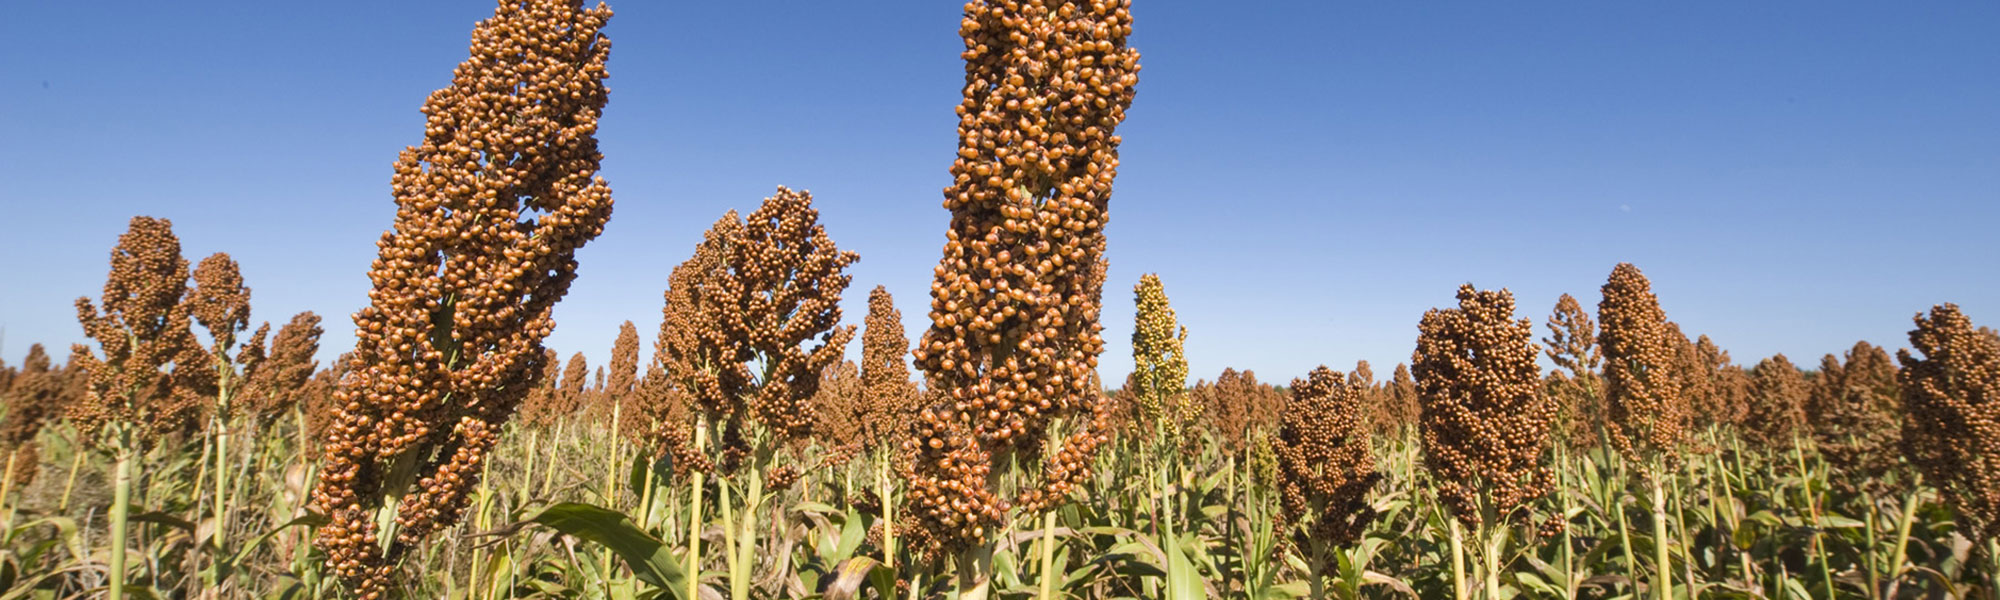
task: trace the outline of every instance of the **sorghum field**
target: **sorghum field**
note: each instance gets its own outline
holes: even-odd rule
[[[1190,373],[1185,349],[1203,336],[1178,324],[1165,281],[1151,275],[1107,295],[1105,221],[1119,164],[1119,131],[1141,75],[1127,0],[974,0],[964,7],[965,85],[945,207],[952,215],[928,303],[872,289],[864,316],[841,313],[856,256],[827,235],[810,193],[780,187],[745,214],[723,214],[664,282],[657,333],[625,323],[603,368],[542,345],[579,266],[575,253],[603,232],[614,207],[595,136],[606,99],[607,9],[564,0],[507,0],[473,32],[468,57],[422,107],[428,126],[393,165],[394,227],[380,236],[367,307],[351,316],[358,342],[319,362],[321,333],[348,321],[305,312],[278,326],[250,321],[251,285],[227,253],[191,260],[167,220],[137,215],[114,241],[102,290],[75,300],[88,345],[42,348],[1,369],[0,600],[79,598],[1053,599],[1058,598],[1936,598],[2000,600],[2000,337],[1951,304],[1913,308],[1906,350],[1858,343],[1840,356],[1741,358],[1673,322],[1674,284],[1655,285],[1634,264],[1607,265],[1603,287],[1556,298],[1518,298],[1506,289],[1439,289],[1401,364],[1324,366],[1306,373]],[[1105,302],[1136,305],[1131,343],[1106,343],[1099,314]],[[1098,357],[1130,351],[1137,367],[1124,381],[1100,380]],[[905,332],[899,310],[927,311],[929,329]]]

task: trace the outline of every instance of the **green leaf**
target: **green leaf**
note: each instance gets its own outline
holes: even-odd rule
[[[673,553],[663,542],[641,530],[625,514],[588,504],[568,502],[551,506],[528,520],[568,535],[604,546],[620,556],[641,581],[666,591],[669,597],[679,598],[686,585],[686,577]]]

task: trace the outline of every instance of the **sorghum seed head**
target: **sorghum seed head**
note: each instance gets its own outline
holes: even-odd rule
[[[1526,505],[1552,490],[1553,475],[1546,458],[1556,406],[1543,395],[1532,325],[1527,319],[1514,320],[1514,300],[1510,290],[1482,291],[1465,284],[1458,291],[1459,308],[1428,311],[1423,317],[1412,367],[1422,404],[1421,423],[1425,463],[1437,481],[1439,498],[1462,523],[1479,524],[1489,512],[1506,521],[1526,518]]]
[[[550,313],[576,277],[575,251],[601,233],[612,212],[611,190],[596,174],[601,158],[594,135],[607,97],[605,63],[611,44],[599,33],[612,12],[602,5],[586,9],[576,0],[505,0],[473,31],[468,58],[455,69],[452,83],[427,98],[425,140],[399,155],[391,185],[397,208],[394,224],[379,240],[368,306],[354,315],[357,343],[339,393],[337,417],[324,441],[326,461],[314,495],[314,508],[331,520],[316,542],[358,597],[385,596],[399,559],[433,532],[456,522],[480,476],[482,461],[524,396],[547,373],[541,342],[555,326]],[[398,497],[394,534],[380,545],[366,540],[392,533],[377,529],[385,500]],[[406,481],[417,483],[414,489],[386,489]]]
[[[1969,538],[1989,539],[2000,535],[2000,447],[2000,339],[1987,330],[1977,330],[1955,304],[1943,304],[1915,317],[1916,327],[1908,336],[1919,357],[1908,350],[1899,351],[1901,402],[1905,415],[1901,445],[1906,458],[1926,475],[1926,483],[1936,486],[1961,519]]]

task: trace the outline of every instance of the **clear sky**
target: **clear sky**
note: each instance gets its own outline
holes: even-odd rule
[[[1111,208],[1104,375],[1114,386],[1130,368],[1131,287],[1143,272],[1159,272],[1185,326],[1195,378],[1235,366],[1282,383],[1323,362],[1342,370],[1365,358],[1383,375],[1410,355],[1422,311],[1451,303],[1458,283],[1511,288],[1537,328],[1564,291],[1591,305],[1615,262],[1633,261],[1649,274],[1670,318],[1714,338],[1744,363],[1780,351],[1807,365],[1860,339],[1903,348],[1912,313],[1955,300],[1980,324],[2000,323],[2000,3],[1785,2],[1565,3],[1136,0],[1134,44],[1143,54],[1138,96],[1123,128],[1123,164]],[[15,2],[0,23],[0,323],[10,364],[35,340],[61,347],[82,339],[71,302],[99,294],[114,240],[134,213],[171,218],[191,261],[225,250],[242,262],[257,320],[278,323],[308,308],[328,317],[324,358],[352,347],[350,314],[363,304],[375,241],[394,215],[388,185],[395,154],[421,139],[423,98],[446,83],[490,1],[410,2]],[[913,338],[927,326],[928,287],[948,218],[940,204],[955,143],[953,110],[962,81],[957,2],[626,2],[613,4],[610,100],[599,136],[617,212],[604,234],[580,253],[580,278],[558,310],[549,346],[603,364],[620,320],[635,320],[651,348],[667,274],[725,209],[748,210],[780,184],[812,190],[832,238],[861,255],[845,307],[858,324],[869,288],[884,284],[896,295]]]

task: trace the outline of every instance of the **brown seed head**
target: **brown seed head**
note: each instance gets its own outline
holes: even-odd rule
[[[356,346],[339,401],[339,415],[326,437],[326,461],[314,495],[314,507],[331,520],[316,538],[334,572],[364,598],[387,595],[395,563],[430,534],[456,522],[503,427],[529,389],[547,373],[541,342],[554,328],[550,313],[576,276],[575,251],[600,234],[612,211],[611,189],[596,175],[601,157],[594,137],[607,96],[605,63],[611,44],[599,33],[612,12],[602,5],[586,9],[575,0],[505,0],[473,32],[468,58],[455,69],[452,83],[425,100],[425,139],[399,155],[391,185],[397,208],[394,226],[379,239],[368,306],[355,314]],[[377,515],[387,498],[399,498],[391,531]]]
[[[1281,414],[1288,395],[1273,386],[1259,382],[1252,371],[1238,371],[1226,367],[1213,383],[1198,382],[1190,394],[1194,401],[1203,404],[1204,421],[1219,441],[1224,450],[1239,456],[1249,448],[1249,440],[1258,432],[1272,433],[1279,427]]]
[[[1748,404],[1742,429],[1745,438],[1754,445],[1767,449],[1790,449],[1805,430],[1806,420],[1805,405],[1808,393],[1807,383],[1799,369],[1782,353],[1759,362],[1750,372],[1754,394]]]
[[[1353,545],[1377,515],[1366,500],[1367,494],[1383,477],[1375,471],[1367,432],[1362,419],[1362,387],[1321,365],[1305,378],[1293,380],[1277,435],[1270,443],[1277,462],[1277,480],[1286,520],[1294,529],[1293,540],[1302,546],[1314,543],[1335,547]]]
[[[1977,330],[1955,304],[1945,304],[1915,317],[1916,328],[1909,333],[1911,344],[1921,359],[1908,350],[1899,351],[1901,402],[1905,415],[1902,434],[1903,455],[1925,474],[1926,483],[1936,486],[1961,519],[1969,538],[1989,539],[2000,535],[2000,391],[2000,339],[1987,330]]]
[[[964,40],[965,84],[959,108],[958,148],[943,206],[953,214],[932,290],[931,325],[912,354],[940,399],[919,420],[914,437],[952,441],[950,449],[921,456],[912,477],[913,491],[966,489],[953,495],[911,494],[911,514],[929,532],[932,550],[959,548],[997,533],[990,520],[1009,508],[986,473],[1010,464],[1041,464],[1042,481],[1025,483],[1016,501],[1026,511],[1053,505],[1089,470],[1088,459],[1109,432],[1089,429],[1111,424],[1100,393],[1086,388],[1104,347],[1100,324],[1106,212],[1118,166],[1118,128],[1133,97],[1139,69],[1137,52],[1125,44],[1133,26],[1129,0],[1084,3],[1067,0],[974,0],[965,5],[960,32]],[[1052,421],[1091,422],[1063,442],[1059,451],[1044,457]]]
[[[1556,406],[1541,394],[1541,380],[1531,322],[1514,319],[1514,300],[1510,290],[1482,291],[1465,284],[1459,288],[1457,309],[1433,309],[1424,314],[1412,367],[1422,405],[1421,423],[1425,463],[1438,483],[1438,496],[1461,522],[1476,525],[1490,519],[1518,521],[1527,517],[1526,504],[1549,493],[1553,476],[1546,459]]]
[[[1809,420],[1816,447],[1839,477],[1831,477],[1833,485],[1849,493],[1866,491],[1878,497],[1903,492],[1909,478],[1903,469],[1900,453],[1902,418],[1895,365],[1888,353],[1881,348],[1863,341],[1855,344],[1846,354],[1845,362],[1830,354],[1824,357],[1818,374],[1811,383],[1808,404]]]
[[[1687,406],[1680,394],[1677,338],[1668,327],[1665,316],[1643,273],[1629,263],[1619,263],[1602,289],[1603,298],[1599,306],[1599,342],[1605,363],[1603,376],[1606,402],[1605,427],[1613,446],[1646,469],[1656,460],[1671,463],[1677,459],[1680,446],[1684,441]]]
[[[187,293],[188,266],[168,220],[134,216],[112,253],[111,268],[104,287],[101,310],[86,298],[77,299],[78,316],[86,335],[97,342],[97,355],[81,344],[73,348],[71,363],[88,372],[87,400],[71,407],[70,416],[82,431],[93,434],[105,433],[108,426],[132,427],[136,441],[147,442],[162,432],[179,431],[197,415],[204,389],[214,375],[207,355],[191,333]]]
[[[1602,381],[1598,374],[1603,357],[1598,345],[1596,325],[1573,296],[1562,294],[1545,325],[1550,335],[1541,340],[1545,347],[1545,352],[1556,368],[1551,374],[1549,388],[1551,399],[1558,407],[1557,433],[1566,437],[1573,444],[1589,447],[1598,437],[1598,430],[1604,414]]]
[[[323,333],[320,316],[308,311],[296,315],[273,337],[267,357],[261,349],[262,329],[244,349],[238,363],[244,363],[245,381],[240,395],[247,410],[266,417],[279,415],[299,402],[304,389],[318,367],[314,357],[319,347],[319,339]]]
[[[862,403],[867,407],[869,418],[862,424],[865,438],[870,446],[885,444],[899,445],[901,435],[918,409],[919,392],[911,378],[908,364],[909,342],[905,334],[900,311],[895,308],[893,298],[884,287],[879,286],[870,292],[868,313],[864,321],[862,360],[860,370]]]
[[[752,451],[753,427],[762,427],[776,443],[796,442],[811,434],[818,422],[812,400],[828,367],[839,361],[856,328],[840,326],[839,298],[852,278],[844,272],[859,256],[839,250],[818,222],[810,193],[781,187],[743,220],[732,210],[709,230],[693,256],[670,274],[660,336],[655,346],[669,387],[684,395],[698,410],[699,420],[715,430],[709,441],[710,461],[731,475]],[[648,413],[662,428],[682,429],[684,425],[669,421],[675,410],[669,403],[649,405]],[[653,398],[663,401],[678,397],[664,391]]]

